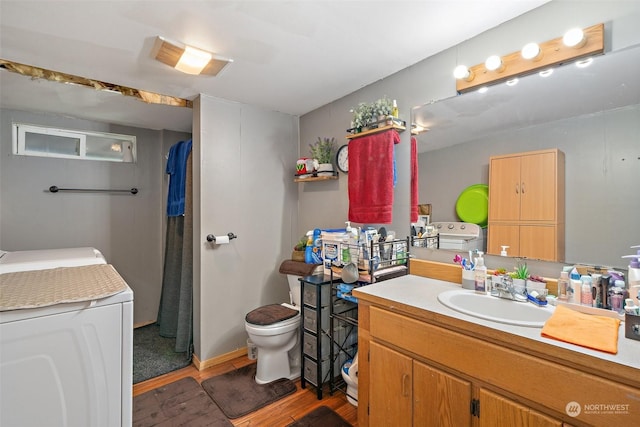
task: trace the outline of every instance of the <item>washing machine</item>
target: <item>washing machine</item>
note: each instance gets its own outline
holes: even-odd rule
[[[435,227],[439,235],[439,248],[460,251],[471,251],[476,250],[486,252],[485,238],[486,234],[486,230],[476,224],[463,222],[455,222],[433,222],[431,225]]]
[[[114,267],[108,265],[97,265],[0,274],[2,289],[0,320],[0,427],[53,427],[78,426],[107,427],[132,425],[133,291],[124,283],[120,292],[102,297],[89,297],[85,300],[19,309],[6,309],[7,305],[20,296],[20,279],[25,275],[35,275],[36,279],[42,275],[91,268],[105,269]],[[78,285],[91,291],[92,283],[84,279]],[[94,295],[100,295],[100,289],[96,289]]]

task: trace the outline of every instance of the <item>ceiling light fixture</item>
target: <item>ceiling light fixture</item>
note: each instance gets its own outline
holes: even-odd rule
[[[456,74],[456,89],[459,94],[477,89],[483,86],[502,83],[515,78],[538,72],[564,64],[592,56],[604,53],[604,24],[600,23],[577,31],[570,32],[564,37],[560,37],[540,43],[528,43],[520,50],[507,54],[493,55],[485,62],[468,67],[468,74],[460,74],[474,77],[460,79]],[[564,44],[562,40],[566,40],[572,47]]]
[[[578,28],[574,28],[566,32],[562,40],[564,45],[568,47],[577,48],[581,48],[586,44],[587,38],[584,33],[582,29]]]
[[[524,59],[528,60],[537,61],[542,58],[542,52],[539,45],[536,43],[528,43],[523,47],[521,51],[521,55]]]
[[[223,58],[206,51],[169,40],[165,38],[157,36],[153,51],[153,57],[157,60],[178,70],[185,73],[195,75],[204,75],[217,76],[232,60],[227,58]]]

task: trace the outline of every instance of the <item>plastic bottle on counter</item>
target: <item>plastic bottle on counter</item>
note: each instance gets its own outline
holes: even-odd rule
[[[474,275],[475,277],[475,289],[476,293],[486,293],[486,289],[487,269],[484,263],[483,252],[478,251],[478,256],[475,261]]]
[[[592,289],[592,280],[591,276],[587,275],[583,275],[580,277],[581,285],[581,305],[588,306],[593,306]]]
[[[392,115],[394,118],[398,118],[399,116],[399,112],[397,104],[397,102],[394,98],[393,103],[392,111]]]
[[[621,314],[624,313],[623,302],[625,298],[625,294],[624,281],[620,280],[616,280],[614,287],[611,288],[610,301],[611,310],[617,312]]]
[[[582,283],[580,280],[580,275],[575,267],[571,270],[570,277],[570,284],[572,291],[573,289],[572,297],[569,302],[577,304],[581,304],[581,289]]]
[[[562,271],[559,279],[558,280],[558,285],[557,296],[558,300],[564,301],[568,301],[569,281],[569,275],[567,271]]]

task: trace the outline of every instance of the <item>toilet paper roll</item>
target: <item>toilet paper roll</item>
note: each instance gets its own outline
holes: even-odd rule
[[[230,240],[228,235],[225,235],[221,236],[215,236],[215,244],[221,245],[222,244],[228,244]]]

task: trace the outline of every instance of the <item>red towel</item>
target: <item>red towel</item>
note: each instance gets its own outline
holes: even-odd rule
[[[393,162],[394,144],[400,143],[400,136],[394,128],[384,132],[352,139],[349,144],[349,154],[348,158],[349,166],[348,184],[349,204],[348,220],[359,223],[388,224],[392,222],[393,200]]]
[[[418,170],[417,147],[417,141],[415,137],[411,137],[411,142],[410,153],[411,157],[410,161],[411,179],[410,186],[411,184],[410,203],[410,222],[414,223],[418,221]]]

